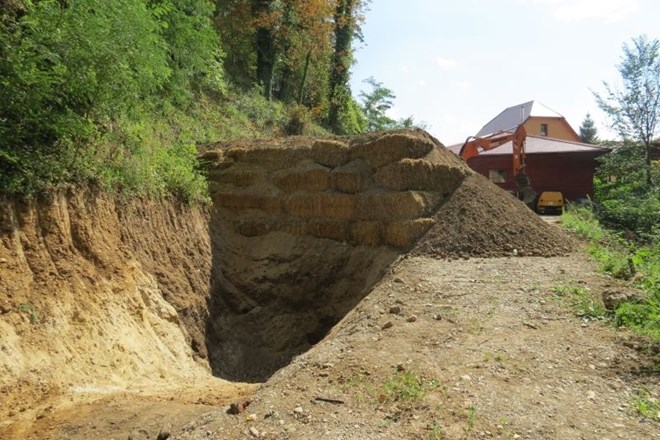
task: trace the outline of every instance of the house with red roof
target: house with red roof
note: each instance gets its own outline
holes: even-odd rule
[[[531,101],[507,108],[481,128],[475,137],[482,137],[501,131],[514,132],[519,125],[524,125],[528,135],[525,143],[526,159],[526,171],[533,189],[539,194],[546,191],[560,191],[568,201],[593,196],[593,178],[597,163],[596,158],[609,150],[603,147],[580,142],[580,138],[563,116],[537,101]],[[517,187],[513,174],[513,147],[512,142],[508,142],[491,150],[481,152],[467,162],[470,167],[504,189],[514,192]],[[458,144],[448,148],[458,154],[463,144]]]

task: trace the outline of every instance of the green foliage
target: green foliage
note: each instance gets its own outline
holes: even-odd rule
[[[101,2],[92,0],[25,2],[23,14],[1,22],[0,31],[0,191],[29,195],[72,184],[94,181],[108,187],[161,195],[176,193],[188,199],[204,198],[205,190],[196,162],[192,143],[170,129],[164,136],[154,129],[188,106],[196,92],[222,92],[224,85],[220,64],[218,40],[209,20],[214,6],[207,0],[118,0],[114,2]]]
[[[564,297],[568,299],[577,316],[592,319],[599,319],[605,317],[606,311],[601,301],[594,296],[589,289],[581,286],[577,286],[569,283],[570,284],[561,284],[553,288],[554,293],[560,297]]]
[[[384,388],[386,397],[391,401],[405,402],[416,401],[421,399],[430,391],[437,389],[440,385],[438,381],[434,380],[427,380],[414,373],[409,371],[401,372],[396,371],[385,383]]]
[[[334,98],[338,102],[336,106],[338,113],[338,122],[332,127],[330,127],[335,134],[346,135],[362,133],[367,129],[368,122],[360,106],[351,95],[348,89],[344,88],[343,92],[336,94]]]
[[[633,39],[631,45],[624,44],[622,60],[618,67],[622,82],[622,89],[617,89],[604,82],[606,92],[604,96],[594,93],[598,106],[611,117],[613,128],[617,130],[624,141],[633,140],[641,143],[644,147],[644,158],[645,183],[648,188],[653,187],[653,180],[651,174],[651,155],[652,141],[658,130],[658,118],[660,114],[660,41],[656,39],[650,40],[643,35]]]
[[[650,389],[644,387],[638,390],[636,394],[631,401],[631,408],[639,415],[649,420],[660,421],[660,399],[654,396]]]
[[[562,224],[569,229],[579,233],[590,241],[589,251],[593,258],[601,264],[601,270],[613,277],[623,279],[632,279],[647,295],[642,301],[622,303],[615,311],[615,321],[617,325],[630,328],[640,334],[646,335],[656,340],[660,340],[660,235],[657,228],[645,244],[637,244],[624,239],[615,232],[604,228],[594,221],[595,215],[589,208],[570,206],[562,217]],[[592,304],[585,294],[575,291],[576,305],[587,313],[599,313],[597,306]],[[570,286],[560,292],[572,292]]]
[[[477,415],[477,408],[474,406],[469,406],[466,411],[467,421],[468,431],[470,431],[474,429],[474,425]]]
[[[396,125],[396,121],[388,116],[387,113],[392,107],[395,96],[391,89],[384,87],[383,83],[377,81],[372,77],[363,81],[371,87],[370,92],[361,91],[359,95],[362,100],[362,110],[368,122],[367,131],[380,131],[390,129]]]
[[[601,219],[609,224],[631,231],[639,235],[648,237],[653,234],[653,230],[660,222],[660,187],[647,187],[646,180],[644,147],[634,143],[624,143],[613,151],[599,158],[600,165],[597,171],[595,182],[595,196],[602,208],[600,214]],[[660,168],[652,169],[653,180],[657,180],[660,175]]]
[[[592,210],[585,208],[578,208],[570,205],[565,211],[561,217],[562,225],[566,228],[591,241],[600,241],[605,238],[605,234]]]
[[[167,63],[171,71],[163,97],[180,106],[188,105],[192,100],[196,91],[225,92],[225,82],[219,38],[212,25],[210,18],[214,13],[215,7],[213,2],[208,0],[149,0],[148,5],[160,27],[160,34],[168,49]]]
[[[431,424],[428,427],[429,431],[429,437],[428,435],[429,440],[441,440],[445,438],[445,434],[441,424],[437,421],[433,420]]]
[[[597,135],[597,129],[594,122],[591,118],[590,114],[588,112],[579,129],[580,138],[582,142],[591,144],[595,144],[599,142]]]
[[[39,320],[39,314],[36,307],[32,304],[28,303],[20,303],[17,308],[20,313],[24,313],[28,315],[29,320],[31,324],[36,324]]]

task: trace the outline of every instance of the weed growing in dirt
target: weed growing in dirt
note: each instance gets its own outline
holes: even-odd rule
[[[412,371],[401,371],[394,369],[391,375],[386,378],[385,382],[381,385],[377,385],[377,381],[367,373],[363,372],[357,373],[342,381],[342,388],[343,392],[352,394],[358,402],[367,403],[376,403],[380,404],[387,403],[409,404],[419,402],[425,398],[429,392],[437,390],[441,388],[446,391],[436,379],[428,379],[417,373]]]
[[[21,303],[18,307],[18,311],[22,313],[28,314],[29,319],[31,324],[36,324],[39,320],[39,315],[38,311],[35,306],[29,303]]]
[[[660,421],[660,399],[654,397],[648,388],[644,387],[638,391],[631,401],[631,408],[639,415],[645,418],[656,421]]]
[[[367,373],[363,372],[358,372],[349,377],[342,382],[342,392],[351,392],[355,397],[358,402],[366,402],[374,399],[377,395],[375,388],[371,383]]]
[[[475,406],[471,406],[467,408],[467,419],[468,431],[470,431],[474,429],[474,424],[477,417],[477,409]]]
[[[441,425],[435,420],[429,425],[428,429],[430,430],[429,436],[429,440],[441,440],[445,438],[444,432]]]
[[[440,384],[437,380],[428,380],[410,371],[401,372],[395,371],[391,377],[384,383],[385,395],[389,401],[412,401],[421,400],[428,392],[439,388]]]
[[[595,297],[588,288],[577,286],[570,284],[561,284],[554,287],[553,292],[557,295],[568,299],[577,316],[592,319],[603,319],[606,315],[606,310],[601,301]]]

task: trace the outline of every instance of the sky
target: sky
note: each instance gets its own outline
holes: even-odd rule
[[[660,1],[653,0],[371,0],[362,29],[365,41],[356,48],[351,84],[355,96],[371,88],[363,81],[371,76],[395,93],[396,99],[388,115],[396,119],[413,116],[416,121],[426,123],[428,131],[446,145],[461,143],[506,108],[532,100],[538,101],[564,116],[577,132],[588,112],[596,123],[600,138],[615,139],[616,135],[609,130],[607,116],[597,107],[592,91],[604,93],[603,80],[614,86],[621,83],[617,67],[621,60],[623,44],[642,34],[652,39],[660,39]]]

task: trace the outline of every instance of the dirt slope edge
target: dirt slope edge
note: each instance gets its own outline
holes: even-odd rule
[[[126,202],[89,189],[55,195],[50,201],[24,203],[0,199],[0,392],[3,396],[0,417],[3,425],[28,413],[36,404],[62,391],[87,392],[109,392],[149,384],[164,384],[209,376],[204,359],[204,327],[206,323],[206,306],[211,260],[207,213],[205,209],[190,208],[173,203],[134,199]]]

